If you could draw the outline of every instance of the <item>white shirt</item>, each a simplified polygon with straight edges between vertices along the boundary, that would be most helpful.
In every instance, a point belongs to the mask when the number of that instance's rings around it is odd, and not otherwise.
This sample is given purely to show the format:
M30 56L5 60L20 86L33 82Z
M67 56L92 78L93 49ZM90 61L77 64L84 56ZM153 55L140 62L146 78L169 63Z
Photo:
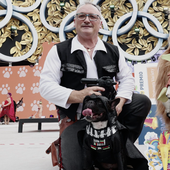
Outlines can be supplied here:
M70 104L67 104L67 101L70 95L70 93L75 89L71 89L61 86L60 85L60 79L62 76L62 71L60 71L61 63L61 62L58 55L57 48L56 46L53 46L47 55L44 65L44 66L40 75L40 84L39 88L41 96L50 102L61 107L65 108L69 108ZM134 85L134 79L131 72L129 67L125 61L124 55L123 57L120 52L119 61L119 72L118 72L116 77L115 78L118 83L119 81L119 85L117 91L117 97L122 97L128 99L126 103L130 103L131 101L133 91L135 86ZM71 53L78 49L82 50L87 64L87 78L98 78L96 67L94 60L94 57L97 51L98 50L102 50L106 52L107 54L107 51L105 47L103 42L98 37L98 41L93 51L92 58L92 60L90 57L85 47L78 41L77 36L73 38L71 48Z

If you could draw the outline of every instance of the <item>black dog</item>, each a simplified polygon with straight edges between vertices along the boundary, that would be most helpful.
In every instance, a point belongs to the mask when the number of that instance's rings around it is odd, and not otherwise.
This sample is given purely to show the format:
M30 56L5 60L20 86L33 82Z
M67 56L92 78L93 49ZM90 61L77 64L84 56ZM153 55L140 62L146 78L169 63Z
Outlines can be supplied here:
M83 109L82 114L89 123L87 125L82 144L83 148L84 164L84 170L94 170L94 167L96 167L100 170L127 170L127 161L129 161L133 166L135 170L147 170L148 168L146 159L139 152L132 143L127 140L126 135L127 129L117 121L117 114L115 108L115 106L119 103L120 99L116 99L110 102L106 97L102 96L93 95L89 96L86 96L83 102ZM129 150L133 154L129 154ZM128 150L127 147L127 142L128 144Z

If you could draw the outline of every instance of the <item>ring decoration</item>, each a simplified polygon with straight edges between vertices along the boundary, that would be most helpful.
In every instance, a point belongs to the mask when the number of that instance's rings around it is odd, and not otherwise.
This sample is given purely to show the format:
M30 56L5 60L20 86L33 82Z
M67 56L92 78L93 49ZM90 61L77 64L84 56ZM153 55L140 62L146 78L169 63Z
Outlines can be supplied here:
M164 39L168 39L169 35L168 33L166 34L163 33L163 30L162 32L158 32L156 31L148 24L147 17L142 17L143 22L145 26L149 33L153 35L155 37ZM154 3L154 0L151 0L147 1L144 7L143 12L147 13L149 7L152 3L153 1ZM161 27L160 29L162 29Z
M131 17L132 15L132 13L129 13L125 15L118 20L115 25L112 33L113 33L112 35L113 43L119 47L120 47L121 50L124 55L127 59L132 60L140 61L149 59L152 56L158 51L158 48L159 50L162 44L163 40L164 39L159 39L157 44L153 50L151 52L144 55L135 56L128 53L127 53L123 50L122 49L117 41L117 38L116 33L118 29L122 22L124 22L126 19ZM146 17L148 18L159 26L158 29L160 32L163 32L163 30L160 23L157 21L155 17L154 17L150 14L148 14L144 12L138 12L138 16L141 17ZM131 44L134 46L130 48L133 49L134 49L135 45L137 50L137 48L139 48L143 47L142 46L136 42L136 44Z
M6 2L7 6L7 10L8 12L2 21L0 21L0 29L4 27L9 21L12 16L12 5L10 1L8 0ZM2 4L0 0L0 5L2 5Z
M99 37L104 41L117 45L121 50L127 60L139 62L150 60L158 52L160 48L165 48L168 44L167 38L169 37L169 19L165 13L165 8L170 8L170 2L167 0L125 0L118 1L108 0L93 0L93 3L97 4L101 7L103 28L99 30ZM73 38L76 34L73 22L75 11L77 6L82 0L78 2L74 0L56 0L41 0L25 2L10 0L0 0L0 17L5 17L0 20L0 31L1 35L0 40L0 48L7 38L11 38L8 31L5 32L1 30L9 30L9 27L13 24L17 26L17 30L23 30L26 32L22 36L21 42L16 42L14 47L11 48L10 53L14 57L5 55L0 52L0 60L8 62L15 62L27 59L30 63L35 63L38 58L42 53L42 45L45 41L49 43L53 42L57 43L69 38ZM22 27L16 24L19 21L13 20L13 17L23 23ZM25 49L22 49L21 45L25 45ZM27 39L22 38L27 36ZM30 44L27 45L26 41ZM13 40L15 41L15 36Z
M31 5L32 6L24 7L20 7L13 5L12 6L13 10L17 12L23 13L27 13L33 11L31 10L35 9L40 5L41 1L42 0L37 0L38 1L34 1L36 2ZM8 0L7 1L5 0L1 0L0 3L3 7L7 7L7 3L12 2Z
M33 42L31 47L29 51L25 54L19 57L13 57L7 56L1 53L0 54L0 58L2 61L11 62L17 62L22 61L30 57L35 51L37 47L38 42L38 38L37 33L34 26L32 24L27 18L20 14L13 11L12 16L26 24L27 24L32 34L33 38ZM2 16L7 15L5 14L9 11L5 10L0 10L0 16ZM18 46L18 49L21 49L21 44L19 44L15 46Z
M19 62L29 58L29 57L33 55L36 50L38 43L38 39L37 32L35 28L31 22L23 15L19 13L12 11L12 4L10 0L7 0L6 2L8 3L4 3L5 1L1 0L0 3L2 6L6 6L7 4L7 10L0 10L0 16L5 16L5 18L0 22L3 22L8 14L11 16L8 21L5 25L9 22L10 18L13 17L17 19L23 23L27 25L28 25L28 29L31 31L30 38L30 39L34 38L31 41L32 45L30 44L31 48L30 46L28 50L23 50L23 52L20 52L22 48L22 44L23 42L23 45L27 45L25 44L29 42L27 41L26 40L24 44L24 41L21 43L20 43L16 41L16 47L15 47L10 50L14 52L11 53L15 53L19 55L19 57L13 57L5 55L1 53L0 54L0 60L5 61L10 63L15 62ZM2 35L1 39L5 39L7 38L3 35ZM9 33L8 35L7 33L6 35L10 37ZM18 53L16 52L19 51Z
M117 37L116 33L118 29L121 25L123 23L127 20L126 19L131 17L132 13L129 13L123 16L118 20L114 26L112 34L113 43L118 46L119 46L121 50L124 55L128 60L139 61L144 61L149 59L156 54L159 49L161 48L163 40L168 38L168 36L167 34L163 34L163 30L162 26L158 20L152 15L146 12L147 11L145 6L149 6L152 2L150 1L146 1L149 2L145 4L144 9L145 9L144 12L138 11L138 17L142 17L143 21L144 19L147 21L146 18L149 18L156 26L159 31L159 32L156 31L146 22L141 23L146 29L144 30L146 35L148 34L146 31L146 30L152 35L154 36L147 38L147 41L144 39L140 38L139 35L141 34L140 31L138 35L137 36L138 38L129 38L130 36L128 35L133 34L134 34L134 28L126 35L121 37L123 40L124 42L126 37L127 39L126 44L129 48L125 51L122 49L117 41L118 40ZM143 55L139 55L139 50L144 50L148 53L146 53ZM149 42L151 41L155 41L153 42L155 43L154 48L151 43L147 46L147 42ZM154 35L155 32L160 35L158 42L157 40L155 39L159 37ZM130 41L133 43L129 44L128 45L128 41ZM139 29L142 30L142 28ZM144 35L140 36L142 37ZM134 54L132 52L133 50ZM167 40L166 43L167 45Z
M129 0L132 5L133 10L133 14L129 22L123 27L118 29L117 32L117 36L121 35L128 32L132 27L135 23L137 17L138 7L137 9L137 4L135 0ZM99 2L101 1L97 2L97 5ZM111 34L112 36L112 33Z

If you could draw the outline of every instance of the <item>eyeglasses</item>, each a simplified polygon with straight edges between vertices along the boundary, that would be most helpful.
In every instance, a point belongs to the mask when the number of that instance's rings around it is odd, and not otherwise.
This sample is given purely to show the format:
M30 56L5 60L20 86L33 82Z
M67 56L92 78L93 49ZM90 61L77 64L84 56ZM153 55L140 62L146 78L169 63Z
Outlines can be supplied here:
M99 15L95 14L89 14L81 13L77 13L76 15L78 19L84 21L88 15L89 20L92 21L98 21L96 20L101 19Z

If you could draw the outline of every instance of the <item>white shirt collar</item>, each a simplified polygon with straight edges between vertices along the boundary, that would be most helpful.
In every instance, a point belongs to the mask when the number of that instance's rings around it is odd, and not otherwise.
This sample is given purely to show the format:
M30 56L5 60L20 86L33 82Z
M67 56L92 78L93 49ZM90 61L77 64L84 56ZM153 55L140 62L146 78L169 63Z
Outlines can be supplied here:
M77 50L87 51L86 50L86 49L78 40L77 36L75 36L72 41L71 49L71 53L72 53ZM96 45L94 49L94 51L101 50L101 51L105 51L107 53L106 47L105 46L102 40L98 37L98 40Z

